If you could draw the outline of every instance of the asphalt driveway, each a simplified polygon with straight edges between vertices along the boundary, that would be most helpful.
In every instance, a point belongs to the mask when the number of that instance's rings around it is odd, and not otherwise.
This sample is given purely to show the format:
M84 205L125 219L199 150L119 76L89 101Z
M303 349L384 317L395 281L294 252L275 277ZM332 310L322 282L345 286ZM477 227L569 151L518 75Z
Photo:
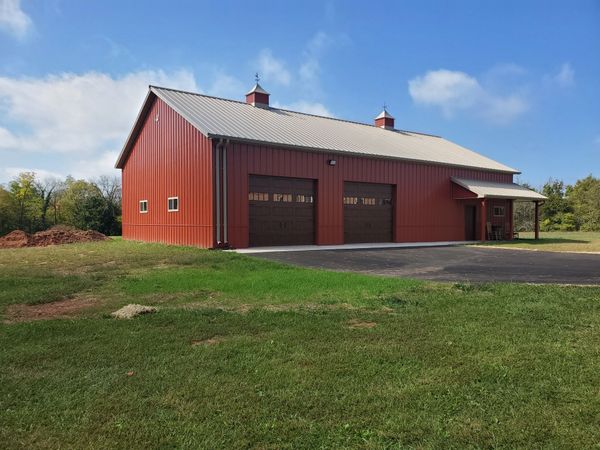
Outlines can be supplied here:
M462 281L485 282L491 281L570 284L591 284L600 285L600 255L515 250L462 246L446 247L343 250L334 250L261 253L253 256L296 265L340 271L350 271L363 273L444 281Z

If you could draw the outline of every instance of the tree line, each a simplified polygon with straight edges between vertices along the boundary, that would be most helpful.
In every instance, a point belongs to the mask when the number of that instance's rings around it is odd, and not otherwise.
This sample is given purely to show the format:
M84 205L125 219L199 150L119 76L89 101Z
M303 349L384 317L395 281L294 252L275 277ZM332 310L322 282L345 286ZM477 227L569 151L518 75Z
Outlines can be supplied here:
M121 186L119 177L102 176L90 181L68 177L64 180L53 178L40 178L33 172L23 172L4 186L0 184L0 236L18 228L31 233L60 224L70 225L85 230L96 230L108 235L121 235ZM600 231L600 180L591 175L567 186L562 180L549 179L539 191L548 198L541 207L540 220L540 228L544 231ZM532 202L516 202L514 210L515 231L532 231L534 227L534 206ZM521 183L527 188L534 189L526 183Z
M94 180L89 181L68 176L64 179L38 177L34 172L22 172L5 185L0 185L0 236L17 229L32 233L47 229L55 225L63 224L86 230L95 230L108 235L121 235L121 186L119 177L102 176Z
M540 209L540 230L545 231L600 231L600 179L590 176L579 180L574 185L567 185L561 180L551 179L538 191L547 197ZM534 206L532 202L516 202L515 207L515 215L514 219L516 231L532 231L534 227ZM524 183L523 185L532 189L528 184Z

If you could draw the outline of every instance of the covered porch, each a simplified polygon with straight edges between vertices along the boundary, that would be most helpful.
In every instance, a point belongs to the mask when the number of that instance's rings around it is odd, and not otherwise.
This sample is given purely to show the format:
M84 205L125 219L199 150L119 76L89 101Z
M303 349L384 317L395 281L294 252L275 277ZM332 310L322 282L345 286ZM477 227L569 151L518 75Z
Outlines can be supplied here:
M514 202L519 201L530 201L535 203L534 222L535 238L539 240L539 207L547 197L532 190L514 183L504 183L456 178L452 177L452 195L455 200L459 201L464 205L465 217L465 239L482 241L491 240L511 240L515 237L514 228Z

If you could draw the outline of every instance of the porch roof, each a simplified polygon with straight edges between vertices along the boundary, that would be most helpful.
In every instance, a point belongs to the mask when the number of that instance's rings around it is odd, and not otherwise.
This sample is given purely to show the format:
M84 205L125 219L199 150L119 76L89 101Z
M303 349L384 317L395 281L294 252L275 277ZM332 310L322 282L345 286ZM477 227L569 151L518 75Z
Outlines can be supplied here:
M476 180L464 179L452 177L452 182L476 195L470 198L496 198L520 200L537 201L546 200L545 196L528 188L521 186L515 183L504 183Z

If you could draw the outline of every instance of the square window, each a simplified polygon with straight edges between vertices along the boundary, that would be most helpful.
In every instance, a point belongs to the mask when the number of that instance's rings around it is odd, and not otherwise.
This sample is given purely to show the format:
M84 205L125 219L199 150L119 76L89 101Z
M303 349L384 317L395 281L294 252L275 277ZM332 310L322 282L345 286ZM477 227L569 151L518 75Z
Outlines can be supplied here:
M143 200L139 201L139 212L142 213L147 213L148 211L148 201L146 200Z
M168 211L171 212L175 212L179 211L178 197L169 197L168 200Z
M495 206L493 209L493 215L496 217L503 217L505 214L504 207L502 206Z

